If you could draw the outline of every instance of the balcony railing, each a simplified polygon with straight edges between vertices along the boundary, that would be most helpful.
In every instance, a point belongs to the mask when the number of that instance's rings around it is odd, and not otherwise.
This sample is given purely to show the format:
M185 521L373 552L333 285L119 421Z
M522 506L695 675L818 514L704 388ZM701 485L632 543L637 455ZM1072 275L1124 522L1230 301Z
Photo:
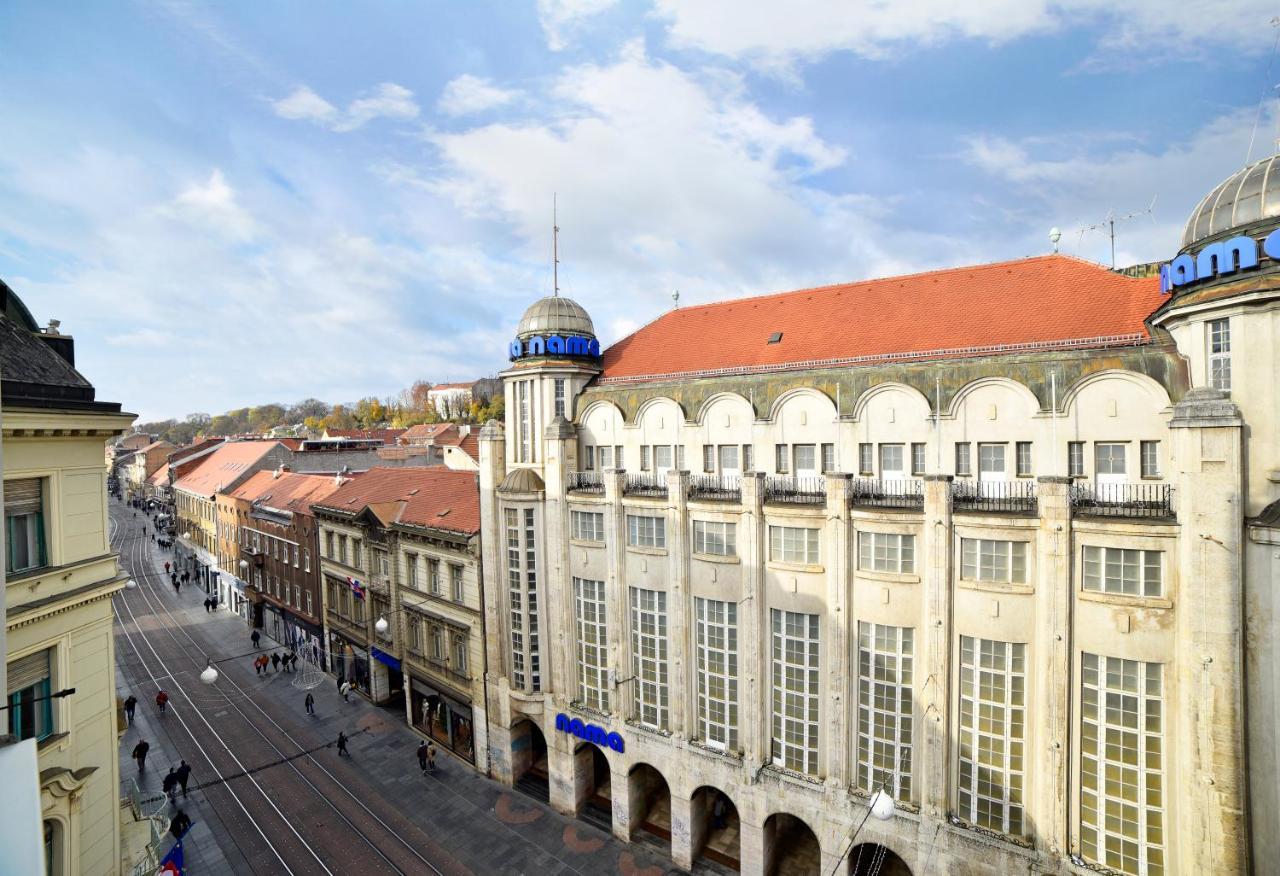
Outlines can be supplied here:
M983 482L957 481L952 484L953 511L959 512L1035 514L1039 511L1035 483L1031 481L1012 481L1008 482L992 481Z
M667 497L667 482L665 476L652 473L645 473L629 473L625 475L623 494L628 495L663 498Z
M570 471L568 477L568 484L567 488L569 492L583 493L604 496L604 485L602 473L586 471Z
M1173 488L1167 484L1146 483L1130 484L1107 484L1086 483L1072 485L1070 489L1071 508L1074 514L1088 516L1159 519L1174 519Z
M741 501L741 478L736 475L697 474L689 477L689 498L707 501L724 501L737 502Z
M858 478L851 481L850 489L851 497L850 501L852 506L922 509L924 502L923 482L915 479L891 479L883 480Z
M765 502L820 505L826 502L826 485L825 478L816 476L812 477L769 476L765 478Z

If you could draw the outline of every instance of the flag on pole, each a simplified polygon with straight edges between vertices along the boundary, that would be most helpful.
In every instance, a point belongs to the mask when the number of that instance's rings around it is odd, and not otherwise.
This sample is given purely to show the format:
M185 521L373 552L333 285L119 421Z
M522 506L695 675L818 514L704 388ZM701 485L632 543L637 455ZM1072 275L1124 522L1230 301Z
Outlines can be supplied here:
M356 598L363 601L365 597L365 587L358 580L348 576L347 580L355 597Z
M185 872L183 845L179 839L171 848L161 861L157 876L183 876Z

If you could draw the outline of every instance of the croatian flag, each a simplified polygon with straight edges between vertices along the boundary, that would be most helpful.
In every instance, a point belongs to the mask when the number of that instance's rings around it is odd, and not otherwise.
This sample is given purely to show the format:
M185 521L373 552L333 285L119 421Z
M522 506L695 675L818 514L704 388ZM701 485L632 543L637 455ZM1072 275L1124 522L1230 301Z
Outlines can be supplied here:
M161 861L157 876L181 876L185 873L183 845L180 839L173 846Z
M356 598L363 601L365 597L365 588L358 580L348 576L347 580Z

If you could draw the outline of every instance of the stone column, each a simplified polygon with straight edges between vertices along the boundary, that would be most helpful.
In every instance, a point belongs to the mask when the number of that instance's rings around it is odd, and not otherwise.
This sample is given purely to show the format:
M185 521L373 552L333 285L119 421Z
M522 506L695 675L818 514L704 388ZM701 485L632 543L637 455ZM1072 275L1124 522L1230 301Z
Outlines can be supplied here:
M750 876L758 876L765 872L765 865L771 850L766 849L766 839L763 825L753 824L740 820L740 873Z
M481 541L481 563L483 608L485 617L486 690L496 691L498 678L506 678L505 642L509 641L506 576L501 572L504 567L501 551L506 542L496 490L505 476L505 440L502 426L492 419L480 430L479 443L480 465L479 484L482 536ZM490 702L487 710L491 715L499 713L495 703ZM321 575L322 590L326 590L324 579Z
M1167 667L1165 702L1176 696L1177 710L1166 710L1166 770L1176 758L1181 767L1180 786L1166 786L1165 805L1179 814L1164 836L1171 850L1178 850L1169 868L1192 869L1212 861L1214 873L1249 872L1244 747L1242 575L1241 568L1244 505L1241 414L1225 392L1208 388L1191 389L1175 407L1170 426L1178 518L1181 525L1177 563L1181 571L1177 610L1177 661Z
M741 500L744 513L738 535L742 575L742 591L739 607L740 684L739 689L740 743L744 753L744 766L751 775L770 758L770 721L768 646L769 634L763 585L765 560L763 499L764 495L764 476L759 473L745 473L741 480ZM744 824L743 833L745 844L746 828Z
M916 676L919 721L915 752L919 765L919 787L922 815L933 818L943 818L948 806L949 671L952 633L952 528L951 475L934 474L924 476L924 527L922 595L923 613L917 642L922 651L921 671Z
M850 627L851 607L849 603L850 583L852 579L850 564L850 475L833 473L826 476L826 521L823 535L829 550L826 568L827 638L824 656L828 669L823 673L827 687L827 712L824 729L827 735L825 742L827 784L836 788L847 788L849 781L849 704L846 700L846 692L852 689L849 683Z
M1027 805L1027 823L1035 825L1037 847L1058 858L1068 846L1067 814L1070 808L1068 779L1071 732L1070 715L1072 684L1070 673L1072 592L1070 477L1042 476L1037 479L1039 525L1035 547L1035 637L1033 641L1032 696L1042 720L1029 722L1027 761L1032 782Z
M689 472L672 470L667 472L667 488L669 507L667 531L669 590L668 597L668 622L670 731L679 739L688 739L694 722L692 714L695 700L692 669L696 662L690 630L691 625L692 605L689 586L690 526L688 519L687 499Z
M705 840L705 836L707 820L704 813L695 812L692 800L672 794L670 798L671 836L671 852L673 861L677 867L691 871L695 854Z
M603 473L606 498L608 502L605 524L606 530L610 535L606 540L607 546L608 576L605 584L608 664L618 679L631 677L626 639L627 589L625 569L627 534L623 500L626 472L618 468ZM623 721L632 715L630 689L628 685L609 687L610 711Z
M570 601L570 618L573 594L570 573L568 505L565 499L569 467L575 455L575 429L562 417L555 417L544 431L543 454L544 500L542 504L542 535L539 555L542 559L538 570L539 634L542 691L550 695L561 694L572 687L572 673L568 662L572 657L573 632L565 630L562 619L566 616L564 600Z

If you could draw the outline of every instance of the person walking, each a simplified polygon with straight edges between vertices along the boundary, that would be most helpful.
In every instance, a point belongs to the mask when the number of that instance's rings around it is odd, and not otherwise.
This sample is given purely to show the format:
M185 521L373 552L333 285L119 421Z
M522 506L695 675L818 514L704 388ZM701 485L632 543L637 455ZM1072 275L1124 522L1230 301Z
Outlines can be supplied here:
M416 750L421 772L425 777L428 767L428 757L429 747L425 739Z
M135 746L132 752L131 757L137 761L138 765L138 769L140 773L145 771L145 760L150 747L148 742L144 740L140 740Z
M137 703L137 699L134 695L130 694L124 702L124 709L129 725L133 725L134 717Z
M181 582L176 582L175 585L175 592L179 594L180 594Z
M314 698L313 693L308 692L304 701L306 713L309 715L315 715Z
M289 668L291 672L296 672L297 653L291 650L288 655Z
M210 599L206 597L206 598L203 602L204 608L208 614L210 610Z
M259 646L260 639L260 635L259 631L255 629L251 635L251 640L254 648L257 649Z
M713 829L718 830L722 830L727 826L726 811L726 799L724 795L718 793L712 808Z
M167 703L169 699L169 695L165 691L161 690L156 694L156 702L159 712L163 714L166 710Z
M280 657L277 652L273 652L271 656L271 662L273 671L279 671Z
M180 839L191 826L191 820L183 810L179 809L171 822L169 831L176 839Z
M427 767L430 772L434 773L436 770L435 758L436 760L436 749L433 742L428 742L426 755L427 757Z
M337 748L339 756L349 756L347 749L347 743L348 739L344 732L340 730L337 741Z
M253 665L255 669L255 674L261 676L261 657L255 657L253 661Z
M175 802L178 780L175 767L171 767L168 773L164 778L162 782L162 789L171 803Z
M349 682L343 681L339 688L339 691L345 702L349 702L349 693L351 686Z
M177 780L181 788L182 794L185 799L188 793L188 783L191 771L191 767L187 764L185 760L181 760L180 764L176 771Z
M165 561L164 566L167 575L170 571L170 561ZM162 542L161 547L163 547L163 543Z

